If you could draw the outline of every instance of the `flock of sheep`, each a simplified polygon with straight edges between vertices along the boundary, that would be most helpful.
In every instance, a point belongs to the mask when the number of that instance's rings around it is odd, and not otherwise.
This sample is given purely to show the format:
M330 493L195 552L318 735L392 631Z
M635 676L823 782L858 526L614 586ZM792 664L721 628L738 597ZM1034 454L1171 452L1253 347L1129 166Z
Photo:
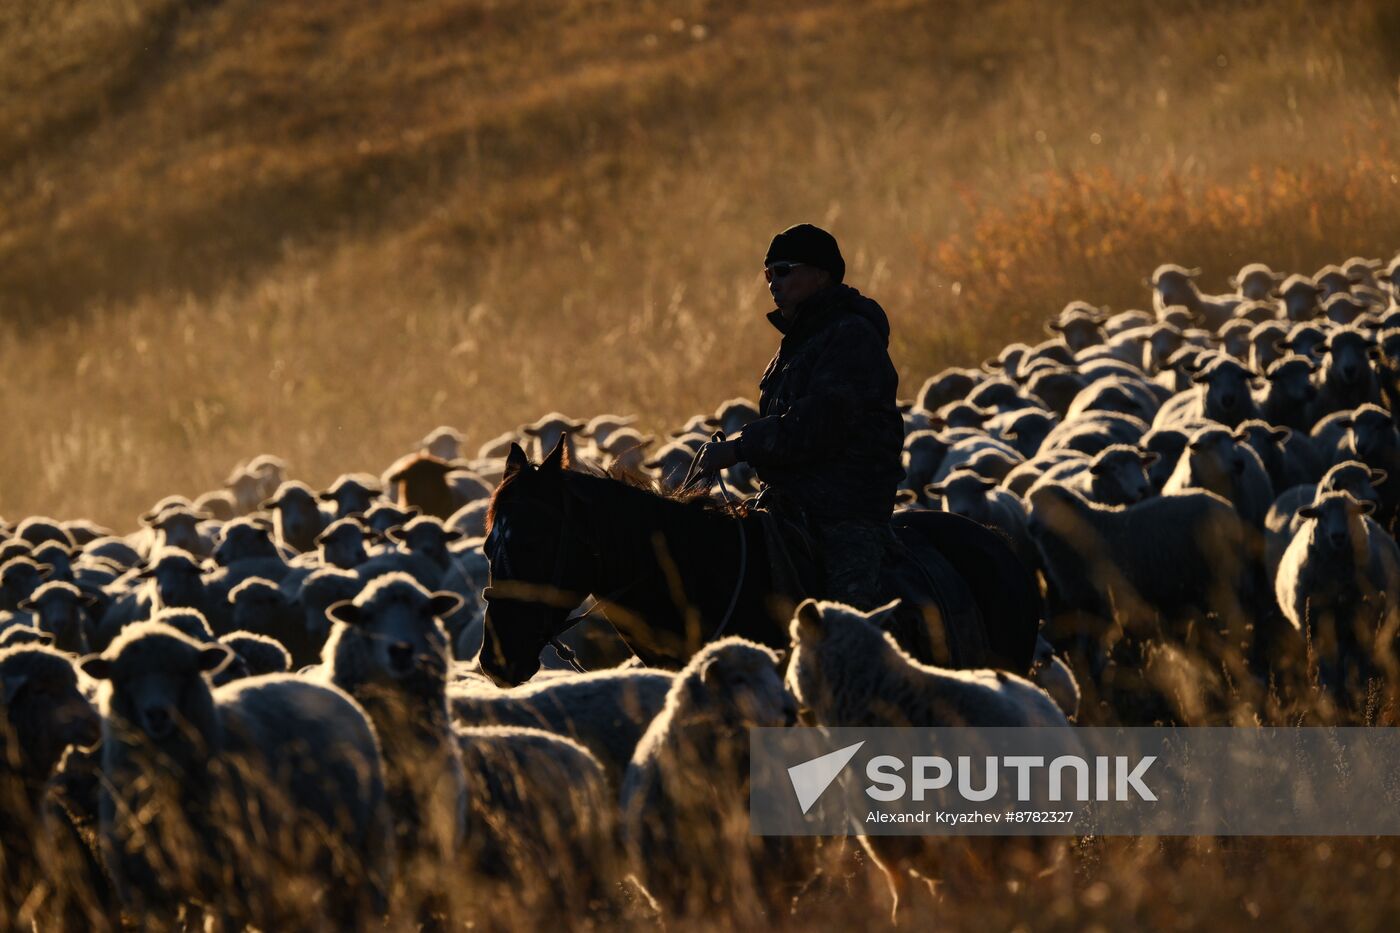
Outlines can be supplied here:
M743 399L691 420L660 447L617 415L582 422L554 414L463 455L458 433L441 427L379 477L347 474L322 491L290 479L275 456L240 465L220 491L159 501L127 536L81 521L0 522L0 930L12 923L91 927L207 921L264 928L463 922L605 924L636 918L760 920L818 908L849 884L853 850L836 842L748 835L748 727L890 725L1246 724L1320 717L1371 723L1394 676L1397 617L1400 430L1391 414L1400 366L1400 256L1388 265L1357 258L1306 277L1246 265L1228 296L1201 293L1192 270L1163 265L1151 278L1152 309L1116 313L1075 301L1049 323L1050 340L1009 346L979 369L951 369L930 378L907 408L903 508L946 508L999 530L1044 580L1047 612L1037 667L1028 680L1006 671L948 671L914 663L881 628L889 607L867 613L808 599L792 618L790 655L734 637L709 644L680 672L639 668L593 631L574 642L593 673L570 674L552 653L534 682L499 690L473 668L482 638L485 512L513 442L540 453L563 442L576 460L647 478L673 491L715 427L734 435L758 412ZM1029 880L1024 840L862 839L898 905L916 894L910 879L941 880L954 892L967 865L1017 865ZM754 475L741 464L727 472L732 489L753 490ZM1065 853L1041 845L1030 864L1042 870Z

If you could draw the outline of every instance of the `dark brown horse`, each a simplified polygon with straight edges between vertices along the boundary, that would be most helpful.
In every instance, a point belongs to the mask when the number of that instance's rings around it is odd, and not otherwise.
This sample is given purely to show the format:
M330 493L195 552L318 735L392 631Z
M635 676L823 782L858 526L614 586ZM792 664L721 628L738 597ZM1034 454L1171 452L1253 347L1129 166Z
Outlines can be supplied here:
M537 672L541 650L574 622L571 612L590 594L630 649L648 666L679 667L711 638L735 634L778 648L787 647L790 612L800 593L775 593L765 524L757 513L721 508L705 497L667 497L616 478L566 469L562 444L536 466L513 444L503 478L492 499L485 548L491 571L480 668L500 685L520 684ZM913 512L896 515L895 530L910 558L882 574L882 583L909 606L906 624L893 633L916 657L956 667L999 666L1023 674L1029 667L1041 614L1037 581L999 536L965 519L947 513Z

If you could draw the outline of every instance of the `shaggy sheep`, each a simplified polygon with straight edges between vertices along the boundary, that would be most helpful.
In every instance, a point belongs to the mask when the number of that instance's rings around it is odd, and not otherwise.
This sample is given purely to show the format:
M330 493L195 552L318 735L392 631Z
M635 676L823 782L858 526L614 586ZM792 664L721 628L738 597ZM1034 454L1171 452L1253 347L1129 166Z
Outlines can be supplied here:
M170 917L177 905L188 902L208 904L218 914L239 916L263 928L279 928L307 910L334 915L338 925L359 926L382 911L392 851L377 739L362 710L341 690L285 676L253 678L213 690L206 676L228 662L231 650L216 643L198 643L159 621L131 625L102 655L85 658L80 667L92 678L103 681L101 836L124 905L130 913Z
M644 466L649 470L655 471L655 478L661 490L668 492L678 489L686 475L694 458L694 451L681 440L672 440L644 462Z
M222 637L219 642L232 650L241 664L244 677L249 677L287 673L292 667L292 658L284 646L274 638L248 631L238 630ZM216 685L222 685L225 681L220 681L216 679Z
M486 520L489 509L489 501L484 500L471 503L459 509L446 521L446 527L459 531L466 538L479 538L484 536L486 532Z
M1285 278L1285 274L1275 272L1263 263L1252 263L1246 265L1228 280L1241 298L1252 301L1264 301L1271 297L1275 289Z
M1314 482L1322 475L1324 468L1308 436L1284 427L1277 427L1258 419L1243 422L1235 432L1235 438L1247 444L1257 454L1269 477L1273 490L1284 490L1297 485Z
M30 599L46 580L51 569L48 565L40 564L27 556L18 556L10 559L0 566L0 610L13 612L19 611L23 602Z
M448 637L439 619L457 610L461 600L453 593L429 593L405 574L394 573L375 580L352 601L333 604L326 612L336 624L323 652L325 677L362 703L383 741L386 782L409 877L426 879L428 890L445 893L454 873L438 874L467 848L472 868L490 875L514 874L518 883L539 874L549 847L568 847L554 853L574 868L595 867L607 881L607 855L612 828L603 768L585 749L563 738L529 730L453 728L447 701ZM565 903L574 894L586 905L598 890L571 890L565 884L557 893ZM508 763L516 769L495 774L488 770ZM529 859L519 859L521 849L531 850ZM509 872L500 860L511 859Z
M1344 328L1333 332L1321 346L1325 352L1323 359L1320 386L1310 414L1315 421L1334 412L1349 410L1368 404L1380 405L1381 399L1379 382L1371 364L1371 359L1378 354L1373 335L1355 328Z
M323 639L315 638L306 630L303 608L295 603L275 582L258 577L251 577L237 585L227 596L232 608L228 633L242 631L270 637L289 652L297 669L316 662Z
M77 655L90 651L88 633L92 624L86 611L98 605L98 598L69 583L58 581L51 581L37 588L27 600L21 601L18 608L33 614L37 629L51 636L55 648Z
M314 550L317 536L325 529L327 523L326 516L321 512L316 494L304 483L297 481L289 481L280 486L273 497L261 504L261 508L272 511L275 539L282 545L298 553Z
M1150 423L1158 412L1159 403L1157 398L1141 379L1115 377L1096 381L1077 395L1065 416L1065 421L1069 422L1079 418L1090 412L1109 411L1130 415Z
M30 517L21 521L14 531L14 537L27 542L35 548L47 542L57 542L69 550L76 545L64 525L51 518L41 517Z
M586 422L570 418L558 412L551 412L531 424L522 426L520 430L524 435L534 439L536 459L540 460L563 439L570 462L579 462L573 438L587 427Z
M231 521L238 516L237 502L233 495L225 490L215 490L205 493L196 498L192 504L192 510L208 515L212 519L218 521Z
M358 517L359 521L372 532L374 538L381 539L385 537L390 529L401 526L421 513L417 507L402 508L388 501L378 501L366 512ZM342 521L358 520L353 517Z
M747 906L758 904L777 915L786 914L790 897L813 874L811 842L798 838L751 836L748 831L749 727L793 725L797 706L782 684L777 655L770 649L731 636L703 647L674 679L663 708L644 733L626 771L621 798L623 836L634 876L669 920L687 916L711 920L723 909L745 916Z
M64 928L97 928L113 912L103 899L107 887L89 852L62 810L45 797L48 783L67 746L91 746L100 736L100 719L81 690L76 672L68 658L54 650L31 644L13 645L0 650L0 804L5 816L0 822L0 913L7 925ZM42 918L32 916L33 907L45 898L32 896L41 883L49 898Z
M1250 349L1247 365L1256 373L1266 373L1274 363L1285 355L1285 350L1280 345L1280 341L1286 339L1288 331L1287 325L1281 321L1268 321L1254 326L1249 335Z
M436 428L424 437L417 445L420 450L433 457L446 461L454 461L462 458L462 445L465 439L463 435L454 428L444 425Z
M1008 443L1024 458L1033 457L1058 421L1056 416L1040 408L1030 408L1001 414L987 423L987 428L992 437Z
M446 477L458 468L448 461L423 452L415 452L400 458L385 471L382 478L387 497L403 508L414 507L424 514L443 519L450 517L457 507L454 495Z
M794 649L786 680L792 692L818 725L830 727L1068 727L1067 718L1048 694L1027 680L999 670L950 670L922 664L909 657L883 628L897 609L897 601L866 614L840 604L808 599L798 606L790 628ZM862 844L885 876L894 904L892 914L897 922L901 903L906 902L911 872L931 882L943 878L949 862L949 840L936 838L861 836ZM965 856L975 861L975 852L994 853L1007 847L1000 841L970 846Z
M1391 414L1378 406L1368 404L1341 418L1338 424L1347 431L1336 447L1333 461L1356 460L1383 471L1392 477L1400 476L1400 433ZM1400 509L1400 487L1400 483L1386 484L1376 518L1388 530L1393 532Z
M1024 496L1033 484L1050 469L1059 464L1072 461L1089 462L1089 456L1074 450L1058 449L1037 454L1034 458L1014 468L1002 481L1002 487L1019 496Z
M1104 623L1114 619L1125 631L1152 634L1176 621L1196 619L1213 612L1230 628L1244 629L1257 598L1258 565L1247 546L1248 530L1230 504L1212 493L1199 492L1151 498L1127 507L1098 506L1057 483L1037 488L1029 497L1028 528L1039 549L1048 587L1051 625L1063 625L1079 613Z
M1388 477L1384 470L1374 469L1359 461L1345 461L1330 468L1318 483L1298 485L1288 488L1277 497L1271 506L1265 521L1266 543L1266 568L1271 579L1275 576L1278 563L1302 523L1298 515L1300 509L1313 503L1318 496L1330 492L1345 492L1360 502L1369 502L1378 507L1382 504L1381 496L1375 487L1384 484Z
M644 435L632 428L621 428L610 433L607 440L597 445L599 450L605 456L608 469L639 476L644 472L647 450L656 440L655 435Z
M1283 308L1276 300L1247 300L1235 309L1231 321L1226 323L1225 328L1229 328L1240 322L1246 322L1251 328L1264 323L1270 323L1282 325L1281 313ZM1224 337L1224 328L1220 335Z
M1204 325L1212 330L1217 330L1229 319L1233 311L1244 300L1236 296L1207 296L1199 291L1193 279L1200 275L1201 269L1188 269L1172 264L1158 266L1150 281L1153 291L1154 307L1160 312L1171 306L1184 306L1201 319Z
M316 539L321 564L327 566L348 570L355 568L369 558L365 546L368 529L361 521L353 517L347 517L331 523Z
M594 444L600 449L604 448L613 432L632 426L638 420L633 416L624 416L612 414L604 414L595 417L588 422L582 433L593 440ZM505 444L501 452L502 456L509 451L509 444Z
M1280 348L1299 355L1320 361L1325 351L1328 331L1318 324L1305 322L1296 324L1290 329L1285 340L1279 342Z
M330 487L319 494L321 500L334 503L333 520L353 515L365 513L380 496L383 490L378 479L367 474L343 474Z
M1310 431L1314 423L1313 409L1317 395L1317 389L1312 377L1317 368L1316 364L1308 357L1291 354L1281 357L1267 368L1268 385L1257 401L1261 418L1270 424L1302 432Z
M969 468L973 460L979 455L987 451L996 452L1011 462L1012 466L1020 463L1023 459L1018 451L1009 445L983 434L965 436L953 443L933 474L932 481L936 483L943 481L956 470Z
M593 753L601 763L615 791L621 791L622 778L644 732L662 708L676 675L658 670L604 670L582 675L556 677L502 691L489 685L461 684L449 688L448 698L452 714L459 725L494 725L538 728L573 739Z
M1050 432L1042 445L1040 453L1061 449L1074 450L1091 456L1114 444L1135 444L1147 430L1148 424L1139 418L1117 412L1098 411L1072 422L1063 422Z
M759 416L758 408L750 400L743 398L732 398L721 403L713 416L706 420L709 428L723 431L726 436L733 436L743 429L748 423Z
M201 559L212 555L215 542L201 531L201 523L210 517L207 513L199 512L184 504L176 503L150 511L141 517L140 522L151 530L152 537L145 553L154 555L170 549L179 549Z
M1156 491L1145 471L1159 460L1159 455L1130 445L1113 445L1096 454L1092 459L1071 461L1050 468L1030 487L1028 494L1042 484L1061 483L1073 489L1089 501L1104 505L1129 505L1154 495Z
M1377 633L1396 611L1396 596L1400 582L1400 546L1368 516L1375 509L1371 502L1359 502L1344 492L1327 492L1297 513L1304 521L1280 561L1274 593L1288 621L1307 638L1322 685L1336 693L1345 705L1350 701L1364 702L1368 679L1380 673L1372 658L1379 648L1389 655L1392 645L1376 645Z
M1198 386L1188 392L1176 395L1158 411L1152 426L1170 426L1202 418L1215 421L1233 428L1243 421L1259 417L1259 412L1251 391L1254 380L1254 373L1235 359L1217 355L1191 378Z
M1255 451L1229 431L1219 427L1205 427L1192 434L1186 450L1162 490L1164 496L1178 495L1193 490L1203 490L1215 493L1230 502L1248 525L1261 529L1274 495L1269 476Z
M1371 303L1360 299L1350 294L1344 293L1333 295L1324 302L1322 306L1323 315L1330 321L1340 326L1352 325L1362 315L1372 307Z
M1284 306L1285 317L1292 322L1302 322L1311 320L1320 313L1319 302L1320 289L1310 277L1302 275L1290 275L1279 288L1279 294Z
M1025 382L1025 391L1033 398L1040 399L1048 410L1062 418L1067 411L1074 398L1089 384L1089 379L1077 370L1062 366L1053 366L1038 371Z
M1020 499L1014 494L1004 489L996 488L997 483L969 470L956 470L940 483L930 484L925 491L930 501L941 501L943 510L964 516L984 526L999 530L1008 540L1019 557L1029 566L1035 567L1037 556L1026 529L1026 513Z
M300 605L303 613L302 623L310 645L314 646L314 656L320 657L325 642L330 633L330 621L326 609L339 602L353 600L364 587L359 576L352 571L335 567L324 567L315 571L300 582L295 594L295 602ZM314 661L307 661L304 654L297 657L299 667Z
M1346 294L1351 289L1352 279L1337 265L1327 265L1314 274L1312 279L1318 288L1321 300L1325 302L1330 298L1339 294Z
M985 378L985 374L974 370L951 368L927 379L919 390L916 400L917 407L923 411L932 412L951 402L965 398L968 392ZM1023 345L1022 352L1026 349Z

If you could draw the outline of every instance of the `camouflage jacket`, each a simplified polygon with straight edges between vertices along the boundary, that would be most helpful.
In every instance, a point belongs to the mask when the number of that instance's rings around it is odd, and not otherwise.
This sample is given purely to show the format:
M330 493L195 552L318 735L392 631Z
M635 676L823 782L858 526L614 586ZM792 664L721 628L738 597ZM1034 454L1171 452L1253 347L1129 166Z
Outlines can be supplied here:
M810 517L822 521L850 519L888 520L892 512L897 487L904 474L902 466L903 422L896 403L898 376L888 353L889 324L881 306L847 285L832 285L804 301L790 323L776 309L767 318L784 336L760 383L759 417L742 430L740 452L766 486L803 508Z

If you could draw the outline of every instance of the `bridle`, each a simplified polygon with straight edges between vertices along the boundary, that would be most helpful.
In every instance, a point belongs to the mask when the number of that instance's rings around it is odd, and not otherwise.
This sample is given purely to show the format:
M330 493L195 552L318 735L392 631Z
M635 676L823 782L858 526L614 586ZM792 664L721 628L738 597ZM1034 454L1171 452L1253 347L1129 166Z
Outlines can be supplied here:
M507 579L507 593L501 593L496 585L488 586L482 595L487 600L515 600L557 605L573 595L562 586L567 567L565 561L565 542L571 536L583 543L593 559L601 577L602 555L597 543L574 529L572 498L565 490L562 509L557 512L543 503L533 502L528 504L559 519L560 533L550 584L540 586ZM738 505L719 471L697 471L698 451L678 491L685 493L699 486L700 481L712 477L718 481L722 493L734 516L739 538L739 562L735 585L723 616L706 642L712 642L722 637L732 617L745 581L747 566L747 533L738 511ZM589 672L577 660L576 653L559 639L562 634L591 615L600 605L617 601L617 597L643 582L646 575L639 576L601 598L593 597L593 603L582 611L568 616L546 642L573 671L581 674ZM509 555L502 539L491 549L498 554L501 573L511 575ZM724 441L724 431L716 431L711 440ZM573 600L565 605L576 606L580 600ZM497 562L491 553L487 559Z

